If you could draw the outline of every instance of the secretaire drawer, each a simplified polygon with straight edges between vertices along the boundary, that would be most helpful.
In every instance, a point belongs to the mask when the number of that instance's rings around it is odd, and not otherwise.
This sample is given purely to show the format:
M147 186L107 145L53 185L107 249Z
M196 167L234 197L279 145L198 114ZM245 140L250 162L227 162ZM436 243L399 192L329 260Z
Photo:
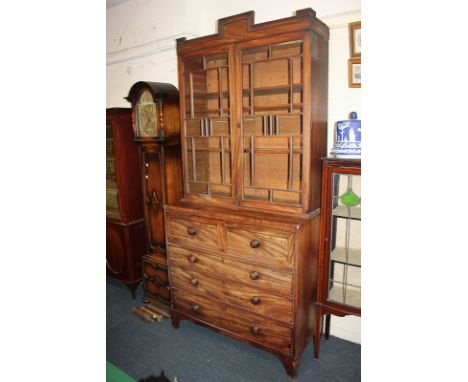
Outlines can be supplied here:
M217 225L203 220L192 219L182 216L167 215L167 221L168 241L175 243L187 243L214 249L219 249L218 230Z
M272 233L254 229L234 228L228 226L226 229L226 247L227 251L246 258L263 260L271 264L286 267L292 267L291 253L292 254L293 233Z
M288 273L275 271L262 267L232 260L222 256L213 254L206 254L201 251L191 250L174 246L168 246L168 255L171 265L177 267L182 267L186 269L191 269L202 274L207 273L214 273L229 279L247 284L255 288L260 288L269 291L275 291L280 294L288 296L292 296L292 275Z
M174 309L181 312L204 321L217 327L226 330L239 336L261 344L268 347L276 349L287 354L291 354L291 349L292 329L287 325L276 322L263 317L258 316L210 299L205 297L194 295L181 290L173 289L173 303Z
M271 293L258 289L230 280L209 274L204 274L193 271L187 267L176 267L170 266L171 285L191 292L200 294L251 310L253 312L261 314L286 322L291 322L292 318L292 300L284 297L280 297Z

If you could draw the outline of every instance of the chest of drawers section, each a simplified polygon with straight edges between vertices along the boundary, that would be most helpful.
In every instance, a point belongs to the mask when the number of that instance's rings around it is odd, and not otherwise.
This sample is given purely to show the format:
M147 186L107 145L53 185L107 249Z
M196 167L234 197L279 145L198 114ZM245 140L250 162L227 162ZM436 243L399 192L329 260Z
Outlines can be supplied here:
M310 234L317 218L297 219L275 217L270 221L263 216L261 220L250 214L235 214L209 211L204 211L166 207L166 222L168 263L171 292L171 314L173 325L177 328L180 320L186 319L237 339L253 344L278 356L288 370L294 367L312 332L314 284L313 274L316 270L316 259L312 247L317 241Z

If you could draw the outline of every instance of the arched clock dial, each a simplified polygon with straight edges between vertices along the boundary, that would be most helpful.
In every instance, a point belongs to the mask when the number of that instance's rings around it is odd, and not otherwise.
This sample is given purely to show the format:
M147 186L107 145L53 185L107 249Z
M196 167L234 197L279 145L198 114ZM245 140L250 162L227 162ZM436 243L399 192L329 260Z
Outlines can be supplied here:
M138 100L137 105L137 120L139 136L142 137L158 137L158 129L157 108L152 95L149 90L144 90L141 94Z

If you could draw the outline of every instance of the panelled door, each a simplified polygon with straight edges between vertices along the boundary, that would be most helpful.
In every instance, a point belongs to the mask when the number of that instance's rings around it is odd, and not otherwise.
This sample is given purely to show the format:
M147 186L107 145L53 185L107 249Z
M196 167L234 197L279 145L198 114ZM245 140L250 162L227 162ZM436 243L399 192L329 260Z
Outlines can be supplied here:
M231 109L232 105L230 81L231 72L230 67L230 53L225 51L185 59L182 63L182 78L183 94L182 111L185 132L183 146L184 154L185 194L215 198L234 199L233 180L233 151L232 116Z
M304 192L303 185L304 178L303 157L305 136L304 129L304 44L302 36L291 40L284 39L266 44L239 43L237 51L241 67L240 74L241 93L240 98L241 130L240 139L241 155L240 162L239 197L241 205L254 205L254 202L259 202L266 207L276 205L299 208L303 207Z

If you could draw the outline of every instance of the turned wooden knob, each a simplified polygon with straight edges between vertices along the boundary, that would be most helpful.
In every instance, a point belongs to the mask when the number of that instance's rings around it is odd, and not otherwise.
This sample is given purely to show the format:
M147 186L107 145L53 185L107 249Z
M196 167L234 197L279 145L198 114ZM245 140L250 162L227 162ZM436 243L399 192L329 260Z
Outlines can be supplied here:
M250 274L250 278L253 280L257 280L259 277L259 273L255 271L252 271Z
M195 314L196 313L198 312L200 308L199 305L196 304L192 306L192 310Z
M258 334L260 333L260 329L256 326L253 326L251 329L252 333L254 334Z
M250 242L250 246L253 248L259 248L260 246L260 242L256 239L255 239Z
M254 305L258 305L260 302L260 298L257 296L255 296L251 298L251 303Z
M196 234L197 232L195 228L193 227L189 227L187 231L187 233L191 236L197 235Z
M197 262L198 258L196 256L192 255L191 254L188 258L191 263L193 263Z
M190 280L190 282L193 286L197 286L199 282L200 281L196 278L194 278Z

